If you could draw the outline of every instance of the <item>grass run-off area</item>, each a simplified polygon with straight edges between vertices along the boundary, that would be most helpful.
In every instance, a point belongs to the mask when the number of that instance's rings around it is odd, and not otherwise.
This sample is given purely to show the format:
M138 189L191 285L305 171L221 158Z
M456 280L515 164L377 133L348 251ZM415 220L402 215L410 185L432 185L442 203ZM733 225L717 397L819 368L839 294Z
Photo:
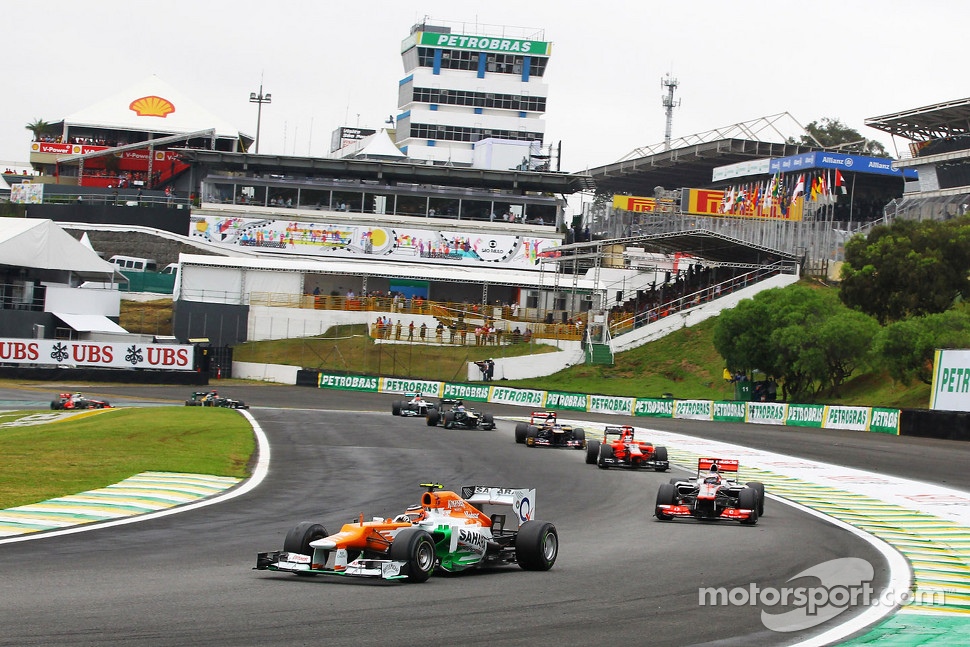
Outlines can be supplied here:
M76 419L37 425L0 427L0 462L4 467L0 472L0 509L18 506L104 487L145 471L192 473L243 478L249 475L249 461L255 449L255 439L249 421L234 410L218 408L178 407L153 407L140 409L116 409L85 413ZM15 418L18 414L5 414L0 420L0 425Z

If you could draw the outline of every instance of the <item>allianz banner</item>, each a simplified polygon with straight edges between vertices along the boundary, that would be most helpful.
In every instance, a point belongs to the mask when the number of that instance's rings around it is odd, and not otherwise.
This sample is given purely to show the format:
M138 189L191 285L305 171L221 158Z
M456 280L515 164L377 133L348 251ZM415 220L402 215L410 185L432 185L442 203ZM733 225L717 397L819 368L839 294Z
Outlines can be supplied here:
M444 383L441 398L452 399L458 399L481 402L488 402L490 386Z
M579 411L587 411L588 403L589 396L582 394L561 392L549 391L546 396L545 408Z
M859 431L866 431L869 423L870 409L866 407L842 406L827 406L823 427L827 429L845 429Z
M825 410L825 405L820 405L789 404L785 424L789 426L796 426L821 428L823 422Z
M712 401L696 400L678 400L675 405L674 414L674 418L683 419L711 420L713 415Z
M717 421L732 422L744 422L746 415L746 403L735 401L717 401L713 403L713 420Z
M545 392L536 390L517 389L496 386L492 387L492 392L489 401L493 403L519 405L542 407L545 399Z
M630 415L633 413L634 398L630 397L626 397L595 395L589 395L589 412Z
M406 379L385 377L381 379L379 391L387 393L419 393L423 396L439 397L441 391L442 383L437 381L432 381L412 379Z
M673 418L674 403L675 401L671 399L641 399L637 398L634 410L634 416L639 416Z
M318 383L319 388L327 388L331 389L374 392L378 392L379 388L379 378L375 376L343 375L339 374L320 373Z

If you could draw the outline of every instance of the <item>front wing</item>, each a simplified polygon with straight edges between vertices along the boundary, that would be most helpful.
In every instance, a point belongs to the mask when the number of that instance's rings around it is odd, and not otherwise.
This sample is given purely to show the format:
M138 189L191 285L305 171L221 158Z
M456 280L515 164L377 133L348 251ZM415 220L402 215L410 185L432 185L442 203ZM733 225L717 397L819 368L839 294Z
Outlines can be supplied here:
M290 553L283 551L257 553L257 563L253 570L266 570L311 575L332 575L344 577L356 577L389 580L401 580L407 578L407 561L361 558L348 563L344 567L326 568L313 567L310 556L297 553Z
M656 513L674 517L685 517L702 518L706 520L716 520L743 521L751 518L755 511L750 509L728 507L723 509L718 517L703 516L699 514L695 514L695 510L690 506L686 505L666 504L656 505Z
M569 439L558 442L554 442L550 439L545 437L527 437L526 442L527 446L540 447L567 448L574 449L581 449L585 447L584 441L573 439Z
M635 461L618 459L614 457L610 458L605 457L600 459L603 465L610 467L623 467L642 468L658 470L669 470L669 461L649 460Z

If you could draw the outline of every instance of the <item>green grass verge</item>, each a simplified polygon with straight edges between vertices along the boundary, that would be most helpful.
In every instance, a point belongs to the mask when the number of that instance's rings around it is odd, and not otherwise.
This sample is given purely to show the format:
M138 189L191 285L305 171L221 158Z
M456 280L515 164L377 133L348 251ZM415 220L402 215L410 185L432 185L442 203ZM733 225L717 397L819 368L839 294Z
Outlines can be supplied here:
M159 407L140 409L120 409L101 412L77 420L0 429L0 463L5 467L0 472L0 509L18 506L104 487L145 471L183 472L243 478L249 475L248 465L255 448L255 440L250 423L236 411L218 408Z

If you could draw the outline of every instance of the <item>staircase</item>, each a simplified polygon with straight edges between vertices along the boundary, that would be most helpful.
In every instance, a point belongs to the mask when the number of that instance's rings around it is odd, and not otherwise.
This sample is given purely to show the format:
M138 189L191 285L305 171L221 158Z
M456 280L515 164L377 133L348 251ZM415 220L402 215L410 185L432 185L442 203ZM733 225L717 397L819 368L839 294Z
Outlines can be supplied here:
M595 365L614 366L614 355L610 345L601 343L588 343L586 347L585 358L586 365Z

